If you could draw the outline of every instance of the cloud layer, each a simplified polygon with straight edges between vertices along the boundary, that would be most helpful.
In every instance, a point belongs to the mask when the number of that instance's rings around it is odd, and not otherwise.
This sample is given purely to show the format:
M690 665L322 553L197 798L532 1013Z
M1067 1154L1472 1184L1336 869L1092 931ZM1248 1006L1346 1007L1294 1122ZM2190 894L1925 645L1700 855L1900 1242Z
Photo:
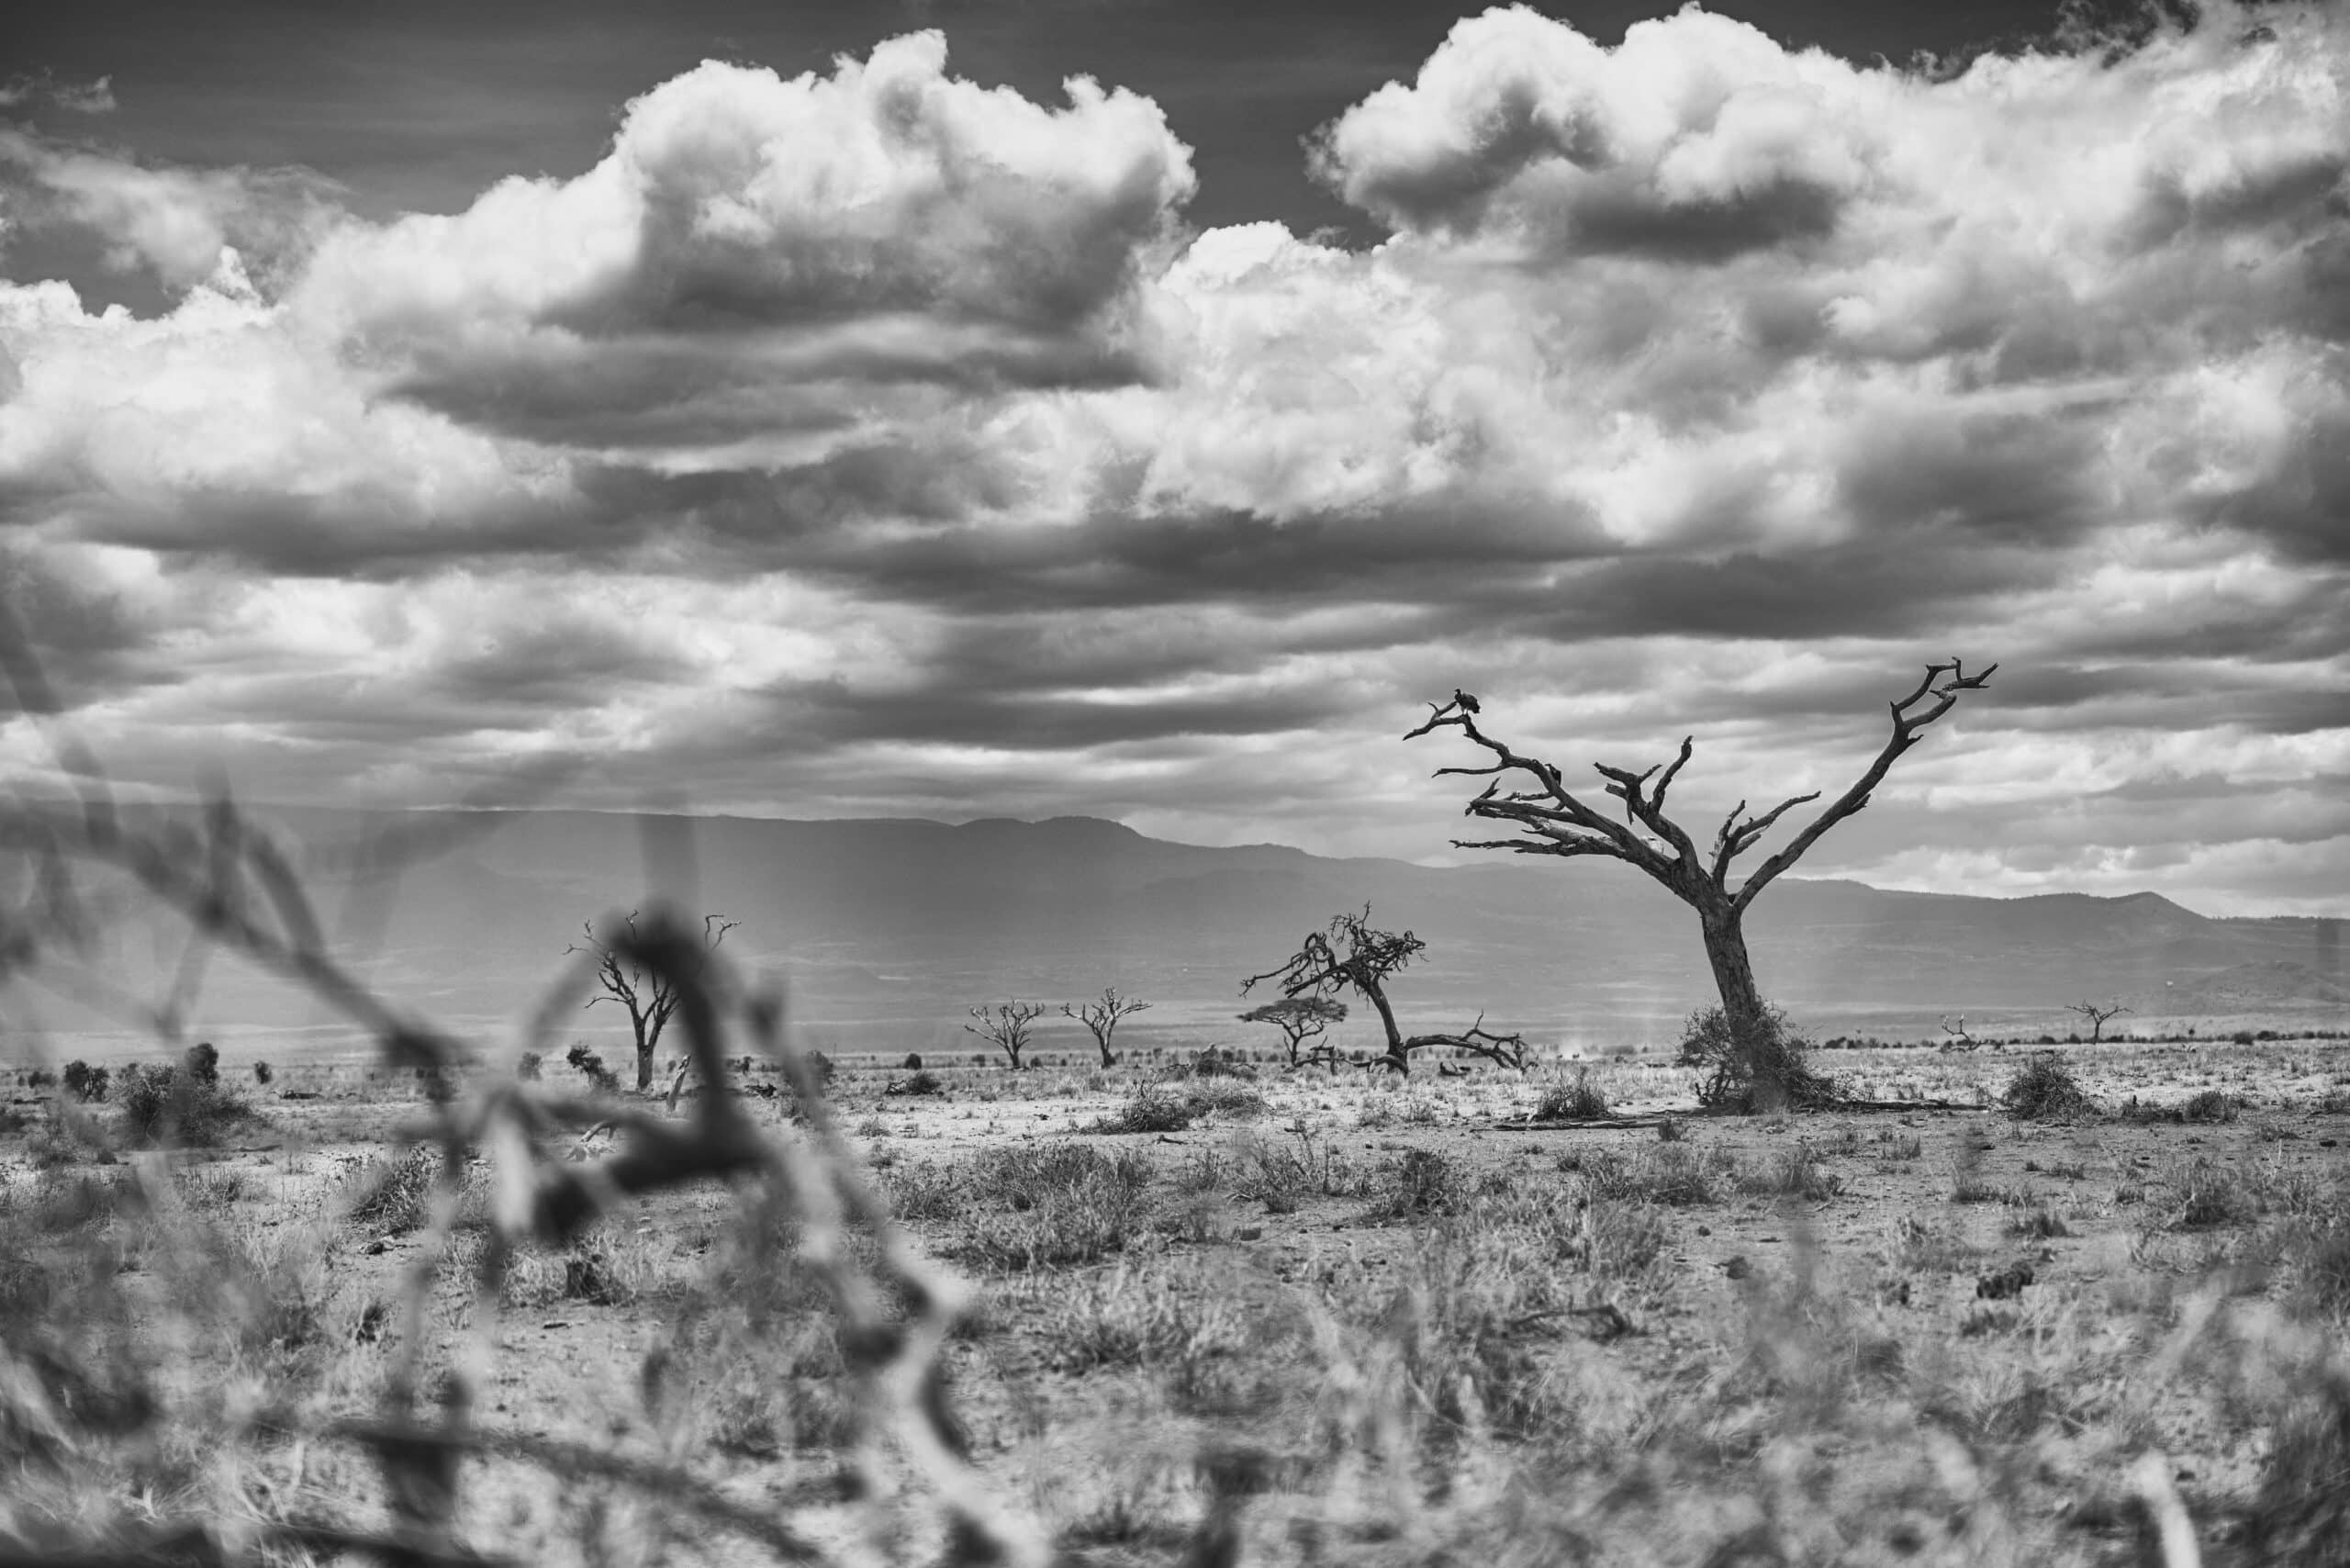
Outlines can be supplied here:
M175 784L209 751L259 793L441 800L510 768L568 768L576 799L621 803L687 778L702 806L792 814L1097 812L1181 835L1422 856L1442 850L1459 792L1423 775L1448 757L1394 744L1424 699L1470 686L1506 732L1568 761L1652 761L1694 731L1691 812L1844 781L1874 752L1885 700L1953 651L2004 667L1807 867L1964 890L2159 889L2206 909L2345 908L2350 825L2350 25L2326 8L2216 14L2130 50L1986 56L1948 80L1785 49L1751 27L1694 9L1632 28L1613 49L1519 7L1462 20L1412 80L1371 92L1312 141L1317 176L1393 232L1366 252L1326 248L1273 223L1188 232L1189 151L1154 104L1080 78L1051 106L955 78L937 34L893 39L820 76L706 63L629 104L606 157L576 178L509 178L457 214L362 222L299 171L189 170L0 130L0 209L13 224L78 229L176 294L167 314L90 313L62 282L0 283L0 562L95 737L136 776Z

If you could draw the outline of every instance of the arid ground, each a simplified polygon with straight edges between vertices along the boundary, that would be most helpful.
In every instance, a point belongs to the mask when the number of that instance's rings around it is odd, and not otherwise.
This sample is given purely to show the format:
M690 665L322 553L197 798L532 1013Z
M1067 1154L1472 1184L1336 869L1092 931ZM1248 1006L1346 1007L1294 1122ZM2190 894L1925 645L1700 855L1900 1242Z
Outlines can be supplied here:
M1693 1075L1657 1058L1456 1077L1279 1072L912 1070L847 1062L832 1083L833 1115L923 1254L969 1287L935 1390L976 1478L1035 1549L1073 1562L2125 1562L2151 1561L2158 1516L2182 1510L2209 1562L2335 1562L2350 1549L2350 1040L2291 1038L2252 1045L2067 1047L2061 1058L2096 1107L2066 1120L2022 1120L2000 1098L2031 1052L1821 1051L1849 1093L1892 1107L1761 1118L1695 1115ZM478 1159L433 1203L438 1154L392 1147L430 1104L407 1078L350 1070L282 1070L263 1087L231 1057L219 1080L257 1114L223 1124L211 1148L132 1151L106 1101L77 1108L20 1086L0 1169L7 1349L6 1526L21 1550L109 1531L156 1562L177 1561L160 1531L199 1519L241 1561L328 1561L334 1532L398 1531L404 1471L337 1426L381 1409L388 1379L462 1375L471 1400L449 1551L524 1562L764 1561L800 1553L878 1562L975 1558L916 1465L866 1433L836 1303L805 1266L796 1221L741 1181L630 1203L564 1247L528 1248L480 1284L493 1178ZM746 1102L776 1137L806 1138L789 1088ZM558 1134L585 1170L615 1133ZM648 1109L686 1125L695 1095Z

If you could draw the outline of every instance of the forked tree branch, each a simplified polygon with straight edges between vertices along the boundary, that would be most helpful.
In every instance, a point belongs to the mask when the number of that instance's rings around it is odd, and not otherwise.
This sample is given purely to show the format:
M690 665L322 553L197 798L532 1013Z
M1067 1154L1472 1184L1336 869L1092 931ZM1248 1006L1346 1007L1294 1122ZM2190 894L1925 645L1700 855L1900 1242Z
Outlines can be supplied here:
M1715 833L1711 856L1702 857L1688 833L1665 812L1667 792L1693 753L1693 740L1685 737L1673 761L1640 772L1596 763L1606 791L1622 803L1623 821L1601 812L1567 789L1557 766L1519 752L1479 728L1480 703L1460 692L1404 737L1410 739L1451 727L1493 757L1485 766L1440 767L1434 776L1492 777L1492 782L1466 806L1465 814L1512 823L1522 836L1500 840L1453 840L1453 846L1562 857L1600 856L1630 863L1692 904L1717 907L1733 918L1835 824L1863 808L1891 766L1967 691L1984 689L1997 664L1969 677L1958 659L1930 664L1916 690L1889 705L1893 730L1876 756L1858 779L1732 891L1732 867L1791 811L1818 799L1817 792L1793 797L1756 817L1741 801ZM1522 774L1533 787L1505 792L1503 780L1512 774Z

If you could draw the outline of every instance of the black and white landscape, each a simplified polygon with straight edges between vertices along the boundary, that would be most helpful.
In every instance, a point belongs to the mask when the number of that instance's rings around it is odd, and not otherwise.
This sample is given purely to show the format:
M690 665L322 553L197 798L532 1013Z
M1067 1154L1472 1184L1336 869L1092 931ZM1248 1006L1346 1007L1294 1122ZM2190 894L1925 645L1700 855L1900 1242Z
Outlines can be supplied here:
M1212 848L1161 841L1100 819L817 822L541 812L405 814L397 819L297 811L273 813L333 866L338 846L407 840L438 846L364 879L316 873L310 888L343 950L386 991L492 1038L538 1002L588 923L643 902L646 888L734 921L730 955L786 982L799 1019L837 1051L969 1050L966 1009L1003 997L1079 1002L1112 983L1155 1004L1126 1031L1139 1042L1272 1044L1237 1023L1240 981L1269 968L1335 913L1371 904L1377 924L1412 929L1429 950L1395 985L1398 1002L1432 1026L1466 1025L1477 1012L1552 1050L1668 1046L1713 989L1692 914L1625 866L1538 859L1446 868L1393 860L1325 858L1275 844ZM2335 919L2204 917L2155 895L1986 897L1882 890L1859 882L1787 878L1756 903L1749 935L1769 991L1818 1032L1940 1040L1942 1019L1964 1014L1977 1030L2065 1035L2085 1025L2065 1008L2084 999L2129 1006L2116 1030L2258 1025L2338 1029L2350 1015L2350 974ZM298 989L227 958L209 976L187 1028L280 1059L315 1047L347 1055L364 1041ZM160 914L114 927L105 965L131 995L162 995L185 950L186 922ZM139 1049L137 1032L51 999L49 1017L95 1050ZM599 1014L566 1029L599 1040L626 1025ZM1083 1044L1073 1022L1051 1037L1063 1049ZM1340 1036L1372 1047L1368 1020Z

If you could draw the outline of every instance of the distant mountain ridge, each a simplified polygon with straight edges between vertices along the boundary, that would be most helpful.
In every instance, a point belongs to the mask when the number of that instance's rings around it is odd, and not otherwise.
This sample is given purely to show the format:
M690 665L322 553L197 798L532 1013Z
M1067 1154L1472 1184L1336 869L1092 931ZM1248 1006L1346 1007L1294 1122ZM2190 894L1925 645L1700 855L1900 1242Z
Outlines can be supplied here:
M957 1026L968 1003L1011 995L1076 1000L1111 982L1159 1003L1136 1028L1230 1022L1244 977L1270 969L1332 913L1371 903L1376 924L1412 929L1428 943L1427 958L1399 979L1395 998L1414 1026L1460 1025L1483 1010L1491 1023L1556 1038L1649 1037L1712 994L1692 913L1630 868L1605 861L1503 860L1452 868L1318 857L1281 845L1209 847L1159 840L1100 818L808 821L559 812L358 813L294 807L261 812L316 851L393 826L446 847L362 885L319 876L313 890L385 991L455 1025L489 1029L522 1014L558 970L583 922L643 901L647 843L690 846L655 857L671 887L690 881L689 904L735 919L729 953L789 976L799 1017L860 1040L905 1039L910 1048L970 1045ZM1764 991L1826 1029L1845 1018L2020 1011L2060 1024L2065 1002L2120 996L2140 1014L2223 1012L2231 1000L2340 1014L2350 991L2335 921L2205 918L2152 893L2107 898L2071 893L2006 899L1881 890L1855 881L1785 879L1756 902L1747 923ZM198 1023L219 1031L325 1022L274 984L223 965L207 987ZM154 994L176 959L177 941L151 920L117 934L110 961L135 992Z

